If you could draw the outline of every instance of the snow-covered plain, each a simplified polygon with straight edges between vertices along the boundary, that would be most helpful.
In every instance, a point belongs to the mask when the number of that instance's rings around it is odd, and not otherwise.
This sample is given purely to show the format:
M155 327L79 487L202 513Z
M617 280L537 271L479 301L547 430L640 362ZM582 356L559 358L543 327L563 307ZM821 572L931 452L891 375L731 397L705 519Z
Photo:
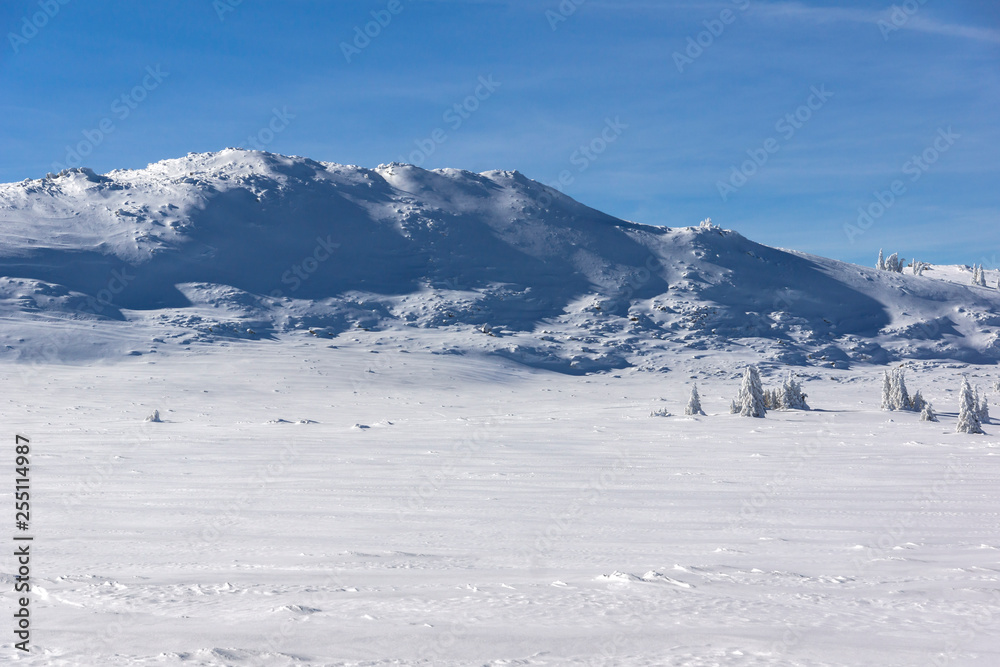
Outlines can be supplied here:
M0 187L0 374L11 471L0 487L13 531L13 434L32 439L32 652L14 650L13 620L0 641L0 660L29 665L997 665L1000 653L1000 426L985 425L986 436L954 433L962 374L993 401L1000 357L1000 292L995 271L987 271L988 287L971 286L969 267L929 267L922 276L887 272L766 246L710 224L668 230L611 218L513 172L428 171L397 163L370 169L229 149L102 175L80 169ZM772 411L762 420L728 414L747 363L759 364L766 387L776 387L790 370L802 383L813 411ZM903 364L909 388L933 403L940 422L880 409L881 371ZM6 608L13 609L15 560L0 560ZM707 416L682 416L694 382Z
M762 420L727 414L740 374L729 355L687 360L671 374L637 371L577 376L532 369L486 356L416 352L412 335L364 332L327 341L304 333L281 340L193 346L189 352L79 365L12 365L3 369L5 426L33 439L36 537L33 653L20 656L5 638L4 655L32 665L996 665L1000 659L996 625L1000 607L1000 427L986 427L987 437L953 433L959 372L986 388L997 375L992 369L914 366L907 377L942 412L940 423L921 423L914 413L879 411L880 371L807 370L801 374L813 412L771 412ZM698 380L708 417L649 416L658 407L681 415L691 382ZM422 331L421 343L446 349L446 334ZM158 408L164 423L142 421Z

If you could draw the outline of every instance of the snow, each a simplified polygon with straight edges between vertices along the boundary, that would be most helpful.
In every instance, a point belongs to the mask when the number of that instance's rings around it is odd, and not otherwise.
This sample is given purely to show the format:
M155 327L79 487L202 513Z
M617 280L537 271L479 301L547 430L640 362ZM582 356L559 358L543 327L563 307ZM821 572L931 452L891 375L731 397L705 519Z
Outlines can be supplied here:
M304 327L335 336L354 329L455 328L466 335L456 337L456 351L482 351L534 366L575 373L626 368L668 368L675 354L689 350L746 351L775 364L850 366L922 358L994 364L1000 357L1000 289L972 286L968 268L932 266L921 276L879 270L764 246L710 224L684 228L662 228L618 220L587 207L514 171L475 173L451 169L429 170L395 163L368 169L253 151L231 149L156 163L142 170L119 170L100 176L88 170L69 170L49 178L0 186L0 284L0 316L30 321L48 318L114 320L139 336L173 341L273 338ZM53 343L51 354L72 361L93 345L98 359L107 352L99 340L81 341L78 331L70 341ZM0 340L11 359L39 354L32 344L8 340ZM992 286L999 276L987 270Z
M886 413L879 410L880 373L828 370L803 382L815 412L771 411L762 421L726 414L740 378L727 365L697 364L705 417L649 417L651 405L681 408L688 394L684 380L647 372L575 376L532 369L494 358L407 352L413 342L396 334L365 332L335 348L307 333L273 342L193 346L191 351L98 364L6 367L8 430L30 435L34 448L36 583L34 653L16 661L28 665L465 664L751 665L936 664L997 664L994 621L1000 608L996 508L1000 495L1000 431L982 437L955 433L958 370L987 385L993 369L926 367L911 371L911 381L942 409L941 423L920 422L917 413ZM163 423L143 421L155 405Z
M1000 610L1000 429L986 424L982 435L956 433L962 376L989 399L996 390L1000 291L971 285L969 268L933 266L917 277L766 247L710 224L668 230L610 218L511 171L424 170L399 163L368 169L233 148L105 174L81 170L0 187L0 364L6 433L28 435L32 444L32 653L15 651L10 630L0 642L0 661L29 665L968 665L1000 663L995 624ZM758 366L764 389L775 390L793 372L812 410L771 410L760 420L728 414L745 367ZM879 408L883 369L905 366L909 387L933 403L939 422ZM15 565L9 555L0 565L7 601L12 604ZM705 415L682 415L695 383Z

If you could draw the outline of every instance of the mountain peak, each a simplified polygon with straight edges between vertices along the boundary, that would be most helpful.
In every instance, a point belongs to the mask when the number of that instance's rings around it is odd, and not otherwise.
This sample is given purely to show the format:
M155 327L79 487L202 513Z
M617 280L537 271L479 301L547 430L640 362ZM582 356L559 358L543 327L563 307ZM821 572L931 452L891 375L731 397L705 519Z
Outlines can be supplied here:
M231 147L99 175L83 167L42 179L0 186L0 310L8 318L55 317L195 329L207 341L249 330L275 336L305 325L335 334L359 327L466 330L469 347L531 363L575 372L624 366L663 367L652 361L676 347L723 351L745 348L777 363L844 365L906 358L999 359L1000 292L956 283L962 272L933 266L919 277L892 273L763 246L705 220L697 226L669 229L627 222L598 212L516 171L496 170L481 173L390 163L372 169Z

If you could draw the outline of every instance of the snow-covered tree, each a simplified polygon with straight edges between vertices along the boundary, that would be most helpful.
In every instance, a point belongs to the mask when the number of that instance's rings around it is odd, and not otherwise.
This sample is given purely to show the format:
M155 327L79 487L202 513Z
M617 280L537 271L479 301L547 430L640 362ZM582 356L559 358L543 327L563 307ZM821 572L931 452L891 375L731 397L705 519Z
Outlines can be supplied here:
M765 410L774 410L778 409L778 394L777 390L764 389L763 396Z
M932 404L928 402L924 404L920 416L920 421L934 422L938 421L936 414L933 409Z
M806 402L806 394L802 392L801 385L793 377L790 372L784 381L778 397L778 407L783 410L797 409L800 410L809 410L810 408Z
M990 424L990 419L988 402L984 394L980 398L978 386L975 391L975 395L977 400L977 412L981 424Z
M888 370L885 370L883 374L881 409L884 410L894 410L892 398L892 379Z
M730 410L730 414L739 414L741 410L735 399L731 401Z
M705 416L705 413L702 408L698 391L696 385L693 385L691 393L685 411L685 415L698 415Z
M750 364L745 370L739 394L736 400L741 415L746 417L765 418L766 410L764 403L764 394L758 369Z
M909 410L913 409L912 402L907 391L905 383L905 371L901 368L895 368L892 374L892 390L891 399L894 410Z
M925 262L914 260L913 259L911 263L912 271L913 275L917 276L921 276L926 269L931 266Z
M883 376L882 397L881 406L883 410L920 410L922 406L918 407L914 404L914 400L909 396L905 382L905 372L903 368L896 368L889 371L885 371Z
M979 434L983 433L978 413L978 407L975 402L975 396L967 378L963 378L959 401L959 418L956 431L962 433Z
M971 284L973 285L985 287L987 286L985 275L985 271L980 263L979 265L973 264L973 272Z
M911 399L911 409L914 411L922 412L926 404L926 400L923 398L920 390L917 390L914 394Z
M902 272L905 265L905 260L899 257L898 253L894 253L887 258L884 258L882 249L880 249L876 267L877 269L900 273Z

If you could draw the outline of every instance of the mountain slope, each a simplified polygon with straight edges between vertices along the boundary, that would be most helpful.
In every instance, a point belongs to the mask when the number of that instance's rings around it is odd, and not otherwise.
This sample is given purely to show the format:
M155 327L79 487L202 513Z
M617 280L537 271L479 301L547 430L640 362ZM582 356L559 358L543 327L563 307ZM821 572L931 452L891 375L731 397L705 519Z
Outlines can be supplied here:
M595 211L516 172L429 171L397 163L368 169L232 148L99 175L84 169L0 187L0 311L9 356L29 354L33 339L17 326L44 321L49 330L77 326L63 344L111 330L184 342L278 335L308 327L330 337L352 329L437 330L454 334L445 347L458 352L480 350L532 364L574 372L630 366L663 368L676 348L724 351L745 348L781 363L885 362L897 358L939 358L984 362L999 359L1000 292L922 276L896 274L764 246L716 226L670 229L626 222Z

